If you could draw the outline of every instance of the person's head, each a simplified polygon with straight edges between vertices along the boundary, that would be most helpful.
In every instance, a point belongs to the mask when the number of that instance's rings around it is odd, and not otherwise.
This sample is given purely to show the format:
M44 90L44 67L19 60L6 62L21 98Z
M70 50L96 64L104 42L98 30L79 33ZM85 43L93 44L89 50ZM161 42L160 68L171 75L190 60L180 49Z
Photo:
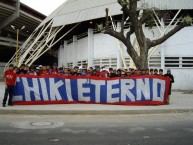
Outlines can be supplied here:
M126 74L123 70L121 73L121 77L125 77L126 75Z
M36 67L36 72L39 73L40 72L40 68L38 67Z
M109 73L113 73L113 68L109 68Z
M86 63L84 63L83 66L83 68L87 69L88 64Z
M131 74L133 74L135 70L133 68L129 69L131 70Z
M100 66L97 66L96 69L97 72L100 72Z
M31 72L34 72L35 71L35 67L33 66L31 66L30 69Z
M93 76L95 76L97 72L95 68L92 73Z
M43 66L41 65L37 66L41 69L39 70L43 70Z
M64 74L68 74L68 68L64 68Z
M142 75L146 75L146 70L144 69L142 69L141 72Z
M146 75L149 75L149 69L146 69Z
M55 62L53 65L54 70L55 69L57 69L57 64Z
M62 75L63 73L63 67L59 67L59 71Z
M158 70L156 69L154 69L154 75L157 75L158 74Z
M92 73L90 69L88 69L87 72L87 74L91 74Z
M69 67L68 69L68 74L72 73L71 72L71 69Z
M21 64L20 69L25 69L26 64L25 66L25 64Z
M89 67L90 72L93 72L93 67Z
M62 71L63 71L63 67L59 67L59 70Z
M117 74L121 74L122 70L120 69L118 69L117 72Z
M47 65L46 68L48 70L50 70L50 65Z
M138 69L138 74L141 74L142 70L143 69Z
M9 65L9 70L13 70L14 69L14 65L12 64Z
M28 67L26 64L25 69L26 71L30 71L29 65Z
M167 74L171 74L171 70L169 69L167 69Z
M82 74L84 77L87 73L87 70L85 69L82 70Z
M139 72L136 68L134 71L134 74L139 74Z
M45 71L47 71L47 67L46 66L42 66L42 70Z
M103 72L106 72L106 69L104 68L103 67L101 71Z
M163 75L163 69L159 69L159 75Z
M152 69L150 69L150 75L153 75L154 74L154 70Z
M14 68L15 73L18 73L19 71L19 69L16 65Z
M79 67L77 66L74 67L74 72L78 72Z

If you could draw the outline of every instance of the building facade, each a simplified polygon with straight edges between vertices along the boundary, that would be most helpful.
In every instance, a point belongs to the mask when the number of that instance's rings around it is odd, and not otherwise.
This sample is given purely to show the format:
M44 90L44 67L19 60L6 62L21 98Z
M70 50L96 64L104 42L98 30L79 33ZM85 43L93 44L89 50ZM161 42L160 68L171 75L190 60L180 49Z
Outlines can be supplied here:
M106 34L100 33L95 34L93 29L88 29L87 36L81 39L76 39L82 36L73 36L73 39L65 40L63 45L61 45L58 51L58 62L59 66L71 67L76 66L80 66L87 62L91 67L97 66L101 66L112 67L116 69L120 68L124 68L122 60L119 51L118 47L119 47L118 41L114 38ZM193 89L193 85L191 85L193 81L193 27L191 26L183 29L170 38L156 49L152 55L149 59L149 68L158 69L162 68L165 73L167 69L171 69L173 76L174 74L175 82L173 85L173 89L189 90ZM159 37L159 31L155 28L149 31L146 27L145 33L150 38ZM128 68L132 67L131 64L129 55L126 51L126 47L122 44L121 44L123 51L125 60Z
M125 46L116 39L108 35L102 33L97 30L96 27L91 27L91 23L96 25L99 24L105 20L105 8L109 8L109 15L111 19L120 18L121 13L121 8L116 0L67 0L44 20L36 29L20 49L20 56L19 65L23 63L30 65L37 59L50 49L58 49L58 62L59 66L71 67L76 66L80 66L85 63L93 67L97 65L116 68L130 68L135 67L126 51ZM171 69L172 73L176 79L172 89L193 90L193 50L192 46L193 42L193 27L190 26L183 29L170 38L165 42L149 51L149 68L163 68L165 73L167 69ZM155 26L151 29L144 27L145 34L148 38L153 39L159 38L175 27L179 22L184 13L189 14L193 16L193 0L140 0L138 6L139 8L143 7L147 8L157 9L174 13L172 17L165 22L155 14ZM121 22L117 21L111 25L119 31ZM134 36L132 36L132 42L136 50L138 49L138 44L137 44ZM124 27L126 32L128 27ZM10 62L14 62L14 57Z

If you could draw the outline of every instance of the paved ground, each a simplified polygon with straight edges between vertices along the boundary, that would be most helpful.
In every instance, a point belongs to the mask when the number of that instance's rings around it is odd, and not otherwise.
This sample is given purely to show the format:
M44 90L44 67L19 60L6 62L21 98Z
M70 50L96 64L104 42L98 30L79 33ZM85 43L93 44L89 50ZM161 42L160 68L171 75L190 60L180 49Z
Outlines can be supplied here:
M0 106L0 114L5 114L9 113L18 114L93 114L123 114L144 114L165 113L176 113L189 112L193 112L193 94L191 93L186 93L178 91L174 91L172 94L169 105L151 106L130 106L114 105L110 105L90 104L72 104L52 105L35 105L15 106L11 106L4 107ZM3 97L4 91L4 86L2 82L0 82L0 90L1 94L0 98L2 101Z
M193 145L193 113L176 113L174 114L155 114L125 115L59 115L16 115L12 114L6 115L1 115L0 120L0 145Z

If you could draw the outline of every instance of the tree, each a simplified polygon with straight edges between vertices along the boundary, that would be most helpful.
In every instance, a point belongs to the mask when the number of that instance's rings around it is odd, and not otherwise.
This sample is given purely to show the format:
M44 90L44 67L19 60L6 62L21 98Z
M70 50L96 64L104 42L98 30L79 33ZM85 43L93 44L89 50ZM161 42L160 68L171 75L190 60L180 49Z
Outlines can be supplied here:
M152 9L146 8L144 8L138 9L137 4L139 0L117 0L117 2L121 5L122 9L122 13L121 28L120 32L114 30L109 27L110 21L109 23L108 9L106 9L106 25L102 29L105 34L108 34L118 39L126 46L127 50L127 52L133 60L135 64L138 69L144 69L148 68L148 53L149 49L158 45L162 43L179 31L183 28L191 24L192 23L192 19L188 16L183 18L182 19L176 27L172 30L171 30L166 34L159 38L155 40L151 40L145 36L143 29L143 25L149 23L147 22L152 22L153 17L152 14ZM140 54L138 54L134 48L134 47L131 42L131 35L135 34L136 38L136 39L139 45L140 50ZM129 25L129 29L125 34L124 29L124 24L126 21ZM142 14L141 12L142 9Z

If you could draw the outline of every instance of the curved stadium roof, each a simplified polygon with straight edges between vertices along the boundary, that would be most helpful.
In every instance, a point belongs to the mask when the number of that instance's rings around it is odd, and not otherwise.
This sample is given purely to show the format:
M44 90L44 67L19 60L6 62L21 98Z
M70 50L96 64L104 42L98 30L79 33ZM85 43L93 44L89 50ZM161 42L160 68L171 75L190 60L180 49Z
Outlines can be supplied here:
M100 18L105 16L105 8L109 8L109 15L116 15L121 14L121 8L119 4L118 5L117 0L68 0L65 2L60 6L43 21L38 28L46 23L51 20L53 20L53 27L58 26L70 24L88 20ZM162 10L171 10L184 9L188 10L189 9L193 9L193 0L141 0L139 4L139 7L146 6L144 7L154 8Z
M117 0L67 0L45 19L43 21L34 31L27 41L26 40L25 45L20 47L20 55L19 66L23 63L31 65L35 61L49 50L56 50L62 44L63 40L71 40L73 35L79 35L84 33L90 28L96 28L96 24L104 23L105 19L105 8L109 8L109 16L113 16L113 20L120 20L122 11L121 12L121 7L117 2ZM190 9L192 14L193 4L193 0L140 0L138 6L140 9L144 7L147 8L151 8L163 10L180 10L182 9L188 12ZM9 63L15 63L15 56L13 56ZM82 36L86 36L87 34Z

